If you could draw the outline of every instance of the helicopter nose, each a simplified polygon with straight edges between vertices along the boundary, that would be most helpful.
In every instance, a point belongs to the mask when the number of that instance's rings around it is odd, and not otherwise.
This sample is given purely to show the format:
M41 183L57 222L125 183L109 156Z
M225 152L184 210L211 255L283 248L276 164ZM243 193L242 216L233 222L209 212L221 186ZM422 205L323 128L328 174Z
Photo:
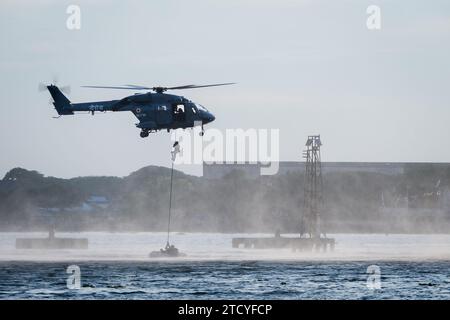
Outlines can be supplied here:
M211 113L210 112L206 112L203 119L203 123L209 123L215 120L215 116Z

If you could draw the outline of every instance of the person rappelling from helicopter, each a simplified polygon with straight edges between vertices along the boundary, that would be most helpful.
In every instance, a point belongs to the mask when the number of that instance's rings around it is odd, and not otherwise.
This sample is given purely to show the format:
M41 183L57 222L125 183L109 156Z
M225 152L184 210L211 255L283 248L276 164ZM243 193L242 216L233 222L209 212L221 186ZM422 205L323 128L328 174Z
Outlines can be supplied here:
M176 155L180 152L180 146L178 141L175 141L175 143L173 145L171 153L172 165L173 167L173 163L174 163L176 159Z
M179 252L179 250L172 244L170 244L170 235L171 213L172 201L173 171L174 163L176 159L177 154L180 153L180 144L176 140L172 147L171 155L172 165L171 170L169 200L169 211L167 231L167 239L165 248L155 252L150 253L150 257L174 257L185 256L185 254Z

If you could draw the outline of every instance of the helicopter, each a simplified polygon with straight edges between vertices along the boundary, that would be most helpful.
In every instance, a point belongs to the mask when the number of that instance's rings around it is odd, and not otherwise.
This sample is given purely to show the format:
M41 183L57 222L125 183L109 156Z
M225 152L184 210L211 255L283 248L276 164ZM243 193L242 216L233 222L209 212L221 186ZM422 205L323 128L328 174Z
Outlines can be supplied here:
M120 89L129 90L146 90L146 93L136 93L118 100L86 102L84 103L72 103L62 92L59 87L53 84L46 86L53 100L53 104L59 116L68 115L72 115L76 112L90 112L93 116L95 112L120 111L130 111L137 117L139 121L135 126L141 130L139 135L143 138L147 137L152 133L162 130L182 129L193 128L194 126L201 125L200 135L204 136L204 130L203 126L215 120L215 116L204 107L181 96L165 93L165 91L230 85L235 83L217 83L219 84L195 85L187 85L171 87L149 87L129 84L121 86L81 86L85 88Z

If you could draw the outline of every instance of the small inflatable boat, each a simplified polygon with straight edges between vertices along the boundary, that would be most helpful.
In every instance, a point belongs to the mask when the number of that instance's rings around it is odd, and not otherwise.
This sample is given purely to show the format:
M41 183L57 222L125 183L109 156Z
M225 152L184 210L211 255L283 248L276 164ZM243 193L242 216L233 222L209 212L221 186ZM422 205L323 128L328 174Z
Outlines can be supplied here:
M186 256L186 254L179 252L179 250L173 245L169 245L168 243L165 248L158 251L154 251L149 254L149 257L152 258L157 258L176 257L182 257Z

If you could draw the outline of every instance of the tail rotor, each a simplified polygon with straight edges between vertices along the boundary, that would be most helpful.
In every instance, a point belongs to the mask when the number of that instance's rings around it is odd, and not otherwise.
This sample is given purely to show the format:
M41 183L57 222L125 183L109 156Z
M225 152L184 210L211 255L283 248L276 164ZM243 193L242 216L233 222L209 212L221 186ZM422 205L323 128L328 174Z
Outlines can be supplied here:
M60 89L60 91L68 95L70 95L71 91L71 86L69 85L62 86L58 86L58 81L59 83L58 77L55 75L54 75L52 80L52 84L56 86ZM41 82L38 85L38 92L42 92L47 91L47 88L48 84ZM54 101L51 97L49 100L49 104L52 105L53 105Z

